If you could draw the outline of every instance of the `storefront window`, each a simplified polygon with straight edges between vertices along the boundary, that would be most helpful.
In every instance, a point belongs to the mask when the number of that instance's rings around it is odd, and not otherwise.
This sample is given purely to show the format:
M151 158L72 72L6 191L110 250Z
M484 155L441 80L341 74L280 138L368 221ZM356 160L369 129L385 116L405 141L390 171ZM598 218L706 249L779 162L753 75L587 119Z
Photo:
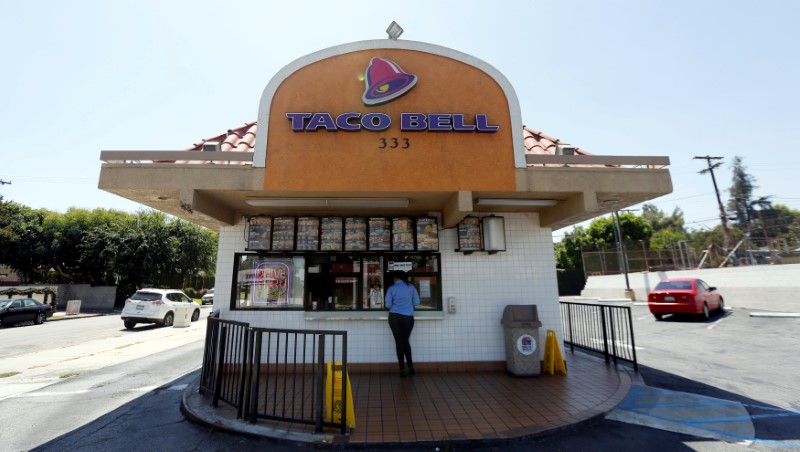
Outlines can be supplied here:
M234 271L235 279L232 297L232 309L303 309L307 311L385 311L384 300L386 291L393 282L388 272L399 270L408 272L409 282L417 288L421 302L417 310L442 310L439 253L390 253L384 254L314 253L302 255L273 255L236 253Z
M420 295L421 304L417 309L428 310L441 310L439 259L438 254L410 254L374 254L357 255L347 254L313 255L307 257L306 287L305 291L306 297L305 309L313 311L357 310L362 311L384 311L384 297L387 289L392 284L388 272L396 268L402 268L409 271L409 282L415 285Z
M234 274L236 278L231 299L233 309L300 309L303 305L303 284L305 269L305 256L267 256L255 254L237 254L235 258Z
M397 254L388 254L383 256L386 266L387 271L399 270L408 272L409 278L409 282L416 287L420 297L420 304L416 309L423 310L442 310L441 296L439 258L439 254L409 254L399 253Z

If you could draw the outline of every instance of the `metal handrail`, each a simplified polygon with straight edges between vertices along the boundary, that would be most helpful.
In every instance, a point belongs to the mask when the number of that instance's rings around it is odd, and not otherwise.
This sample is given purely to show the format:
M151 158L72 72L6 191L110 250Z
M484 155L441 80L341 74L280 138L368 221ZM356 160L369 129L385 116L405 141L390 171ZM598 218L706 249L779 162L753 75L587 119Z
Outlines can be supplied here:
M632 316L630 306L571 302L560 301L562 318L564 326L564 344L569 345L573 352L575 347L600 354L604 356L606 363L613 359L615 366L618 360L633 363L634 369L638 371Z

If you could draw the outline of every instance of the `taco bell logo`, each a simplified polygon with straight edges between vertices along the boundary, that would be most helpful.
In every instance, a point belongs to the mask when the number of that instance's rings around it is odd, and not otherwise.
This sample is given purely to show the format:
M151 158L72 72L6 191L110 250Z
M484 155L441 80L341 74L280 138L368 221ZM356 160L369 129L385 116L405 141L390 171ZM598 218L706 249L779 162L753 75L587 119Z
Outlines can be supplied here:
M403 95L408 92L416 85L417 79L415 75L407 73L396 63L390 60L378 57L373 57L368 66L365 73L365 83L366 87L362 99L365 105L372 106L387 103Z
M288 112L284 114L291 124L291 130L295 132L313 132L324 130L329 132L344 131L350 132L365 130L378 132L390 129L394 121L389 114L382 112L370 112L346 111L337 113L325 112ZM418 79L416 75L407 73L394 61L379 57L372 57L365 71L365 88L362 98L363 103L369 107L385 104L399 98L414 88ZM400 113L399 122L400 132L466 132L493 133L499 130L501 126L490 123L488 115L482 112L471 115L463 113L429 113L412 111Z

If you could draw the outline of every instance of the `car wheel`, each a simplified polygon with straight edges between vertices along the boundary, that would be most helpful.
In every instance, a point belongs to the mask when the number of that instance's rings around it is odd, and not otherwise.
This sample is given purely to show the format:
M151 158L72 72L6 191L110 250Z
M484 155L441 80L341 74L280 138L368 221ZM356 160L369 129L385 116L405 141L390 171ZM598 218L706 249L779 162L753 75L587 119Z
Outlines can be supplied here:
M710 318L710 314L708 306L708 304L704 302L702 315L704 320L708 320Z
M35 324L40 325L44 323L46 318L46 316L44 313L40 312L39 312L36 317L34 321Z
M137 323L132 321L126 320L128 321L124 321L124 325L126 329L130 329L129 330L134 328L136 324Z
M171 312L166 314L161 324L161 326L167 327L171 327L173 324L173 315Z
M724 302L723 298L720 297L718 309L720 313L724 313Z
M663 314L654 314L654 316L657 321L661 321L663 318Z
M195 309L192 315L191 320L193 322L198 320L200 315L200 311L199 309Z

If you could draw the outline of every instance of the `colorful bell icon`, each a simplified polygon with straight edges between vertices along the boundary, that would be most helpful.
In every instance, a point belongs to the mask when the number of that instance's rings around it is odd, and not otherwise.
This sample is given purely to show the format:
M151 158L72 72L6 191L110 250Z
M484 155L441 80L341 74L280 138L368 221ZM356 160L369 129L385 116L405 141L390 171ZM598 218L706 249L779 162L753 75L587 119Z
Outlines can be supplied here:
M365 82L366 88L362 98L364 104L369 106L378 105L389 102L403 95L412 89L415 85L418 78L414 75L406 73L398 64L390 60L373 56L366 70Z

